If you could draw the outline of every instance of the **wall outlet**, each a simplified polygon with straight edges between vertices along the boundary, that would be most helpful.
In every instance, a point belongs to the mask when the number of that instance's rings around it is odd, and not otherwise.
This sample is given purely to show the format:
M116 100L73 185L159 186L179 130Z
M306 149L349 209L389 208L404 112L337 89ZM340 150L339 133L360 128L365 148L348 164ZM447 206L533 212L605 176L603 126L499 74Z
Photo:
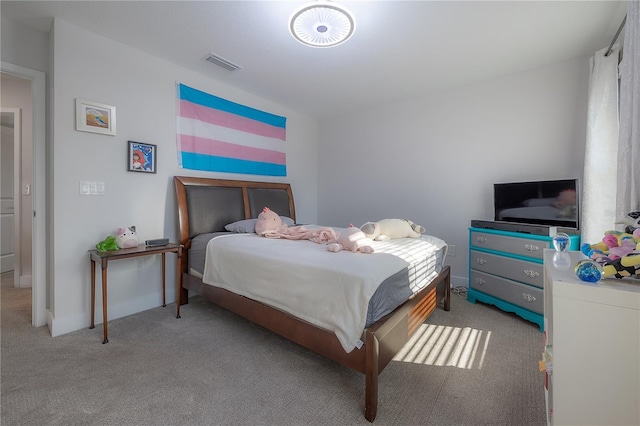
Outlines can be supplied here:
M448 256L455 257L456 255L456 246L454 245L448 245L448 249L447 254Z

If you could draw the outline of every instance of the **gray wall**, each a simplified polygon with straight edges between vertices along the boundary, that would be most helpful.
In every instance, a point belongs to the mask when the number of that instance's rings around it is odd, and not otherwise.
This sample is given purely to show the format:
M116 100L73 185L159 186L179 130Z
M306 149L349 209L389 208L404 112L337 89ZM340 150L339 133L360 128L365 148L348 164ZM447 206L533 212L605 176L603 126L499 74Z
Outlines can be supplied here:
M194 173L177 168L175 158L175 134L174 85L176 80L242 103L288 117L288 176L284 179L293 185L300 222L342 226L389 217L408 217L456 247L456 256L449 258L455 281L464 282L467 272L468 228L470 219L492 219L492 183L504 181L582 177L586 115L588 68L587 57L463 87L406 102L327 119L320 123L287 109L61 21L56 21L52 41L50 81L54 82L49 111L51 138L49 159L52 254L51 276L54 296L51 305L54 335L85 327L89 316L89 263L85 252L117 227L136 224L143 239L162 236L175 237L175 209L170 176L182 174L252 179L256 176ZM124 260L110 268L110 319L160 305L159 261L151 258L138 262ZM27 52L35 40L17 40L29 30L2 21L2 60L46 71L50 53L40 47L49 40L36 31L35 52ZM74 131L74 98L84 98L117 106L118 134L114 137ZM159 147L158 176L141 175L125 172L126 140L156 143ZM79 197L78 181L91 179L107 183L104 197ZM169 262L168 301L174 298L172 262ZM100 53L90 48L93 44L102 46ZM12 38L6 58L7 35Z
M44 72L48 72L49 68L49 34L23 25L2 17L1 20L1 26L0 49L2 61Z
M53 181L54 289L52 334L57 335L87 326L90 313L90 263L86 252L119 227L136 225L139 241L166 236L176 242L177 220L173 176L184 175L251 180L288 181L296 195L296 210L300 221L309 223L317 220L317 121L263 99L220 83L206 76L185 69L60 20L55 20L53 30L53 118L52 123ZM178 168L176 149L176 81L248 106L287 117L287 176L282 178L249 175L199 172ZM161 302L160 256L115 261L109 268L109 318L115 318L159 306ZM113 136L75 131L75 98L116 106L117 134ZM157 144L157 175L127 172L127 144L129 140ZM105 196L79 196L79 181L105 182ZM175 300L175 263L171 259L167 264L167 304ZM100 320L102 313L99 291L96 314Z
M407 218L424 226L431 233L456 246L456 256L449 259L455 282L466 285L468 266L468 229L471 219L493 220L493 183L514 181L582 177L586 128L588 59L582 58L437 93L431 96L376 109L333 117L320 122L319 149L319 164L325 165L319 179L318 217L320 222L343 226L392 217Z
M47 119L50 124L47 151L47 207L49 224L48 273L50 278L49 325L54 336L86 327L90 317L90 263L86 252L121 226L137 225L140 240L165 236L175 240L177 233L176 211L172 175L185 175L238 179L284 181L290 182L296 197L297 218L302 222L317 223L317 121L246 92L241 91L62 21L55 20L51 35L2 19L2 61L47 72L48 86ZM181 82L231 100L287 117L287 177L275 178L247 175L198 172L177 168L175 142L175 82ZM109 318L113 319L161 305L160 256L117 261L109 269ZM76 131L74 102L77 97L116 106L117 136L108 136ZM158 174L150 175L126 172L126 147L129 139L158 145ZM105 196L79 196L79 181L105 182ZM175 300L175 263L167 261L167 304ZM101 323L101 293L97 291L96 322Z

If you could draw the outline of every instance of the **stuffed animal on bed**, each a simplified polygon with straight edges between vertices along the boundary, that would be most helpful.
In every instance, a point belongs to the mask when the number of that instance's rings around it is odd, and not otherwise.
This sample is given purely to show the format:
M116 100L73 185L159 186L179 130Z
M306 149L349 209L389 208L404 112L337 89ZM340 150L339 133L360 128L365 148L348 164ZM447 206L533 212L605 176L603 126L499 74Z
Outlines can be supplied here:
M278 214L267 207L264 207L262 212L258 216L255 226L255 231L258 235L262 236L266 236L268 234L278 233L285 228L287 228L287 225L283 223L281 218Z
M358 228L351 225L340 233L337 239L331 240L327 243L327 250L334 252L338 252L342 250L348 250L346 251L365 253L369 254L374 252L374 248L370 246L370 239Z
M265 206L262 211L258 216L255 226L255 232L260 236L275 239L304 240L308 240L320 244L326 243L337 238L338 234L331 227L317 227L310 229L304 226L289 226L283 222L280 216Z
M406 238L420 238L421 234L425 232L425 228L412 222L413 221L402 219L383 219L376 222L368 222L361 226L360 228L364 233L366 237L376 241L386 241L391 239Z

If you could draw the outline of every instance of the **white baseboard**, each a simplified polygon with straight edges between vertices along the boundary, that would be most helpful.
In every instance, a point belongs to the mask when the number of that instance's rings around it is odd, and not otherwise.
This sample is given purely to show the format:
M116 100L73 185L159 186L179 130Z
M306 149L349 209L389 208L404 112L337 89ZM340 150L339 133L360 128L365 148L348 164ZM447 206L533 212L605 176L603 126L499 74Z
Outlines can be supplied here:
M109 321L161 306L161 294L150 294L146 296L118 304L109 304L108 309L108 319ZM80 314L60 318L52 317L50 320L50 329L53 337L65 334L85 328L89 328L90 324L90 310ZM101 303L96 297L96 304L94 322L96 329L100 328L99 334L102 330L102 326L97 327L103 323L103 313ZM170 312L171 308L167 308L167 315L171 315L175 318L175 304L173 310L174 312ZM166 299L167 304L175 302L175 300Z
M19 283L19 287L22 288L31 288L32 286L32 276L30 275L22 275L24 276L20 276Z
M53 331L53 315L50 309L48 309L47 312L47 321L46 323L49 330L50 335L53 336L52 329Z
M460 286L464 287L468 287L469 281L468 277L451 276L451 288L460 287Z

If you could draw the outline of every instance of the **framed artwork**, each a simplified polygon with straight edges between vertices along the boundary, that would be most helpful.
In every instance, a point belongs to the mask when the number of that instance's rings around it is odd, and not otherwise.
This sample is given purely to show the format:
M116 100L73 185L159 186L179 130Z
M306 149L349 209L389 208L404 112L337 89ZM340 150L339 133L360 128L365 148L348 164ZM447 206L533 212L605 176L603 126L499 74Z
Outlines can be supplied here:
M157 146L153 144L144 143L132 141L128 141L128 171L148 173L157 173Z
M116 135L116 111L114 106L94 102L82 99L76 98L76 130L81 131L104 134L114 136Z

